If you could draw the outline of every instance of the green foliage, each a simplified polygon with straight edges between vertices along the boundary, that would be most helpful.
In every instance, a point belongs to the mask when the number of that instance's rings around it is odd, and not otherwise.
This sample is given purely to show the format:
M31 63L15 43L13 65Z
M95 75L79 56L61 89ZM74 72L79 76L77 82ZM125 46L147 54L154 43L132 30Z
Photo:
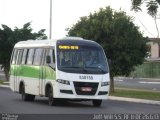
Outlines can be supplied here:
M9 72L10 58L11 54L14 46L17 42L26 40L31 39L45 39L48 37L44 34L45 30L43 29L41 30L36 33L37 32L32 33L33 30L30 25L31 25L30 21L29 23L24 24L23 28L18 29L20 28L15 27L15 29L13 30L6 25L2 25L2 29L0 29L0 65L1 63L4 69L4 71L6 75L7 81L9 77L8 70Z
M157 32L157 38L159 38L159 30L157 22L157 17L158 19L157 15L158 13L158 9L160 5L160 0L131 0L132 4L132 5L131 9L137 12L140 11L142 11L141 7L143 7L140 5L145 4L147 9L147 13L154 19Z
M78 36L82 37L86 39L94 40L102 45L109 60L110 58L111 60L111 64L110 69L111 73L111 77L119 75L129 75L136 65L144 63L143 62L144 58L146 54L146 40L138 30L138 29L139 28L134 25L132 17L126 15L126 13L122 11L118 12L113 10L109 7L104 8L106 9L100 9L99 11L89 15L88 17L81 17L81 19L74 25L69 29L68 35L71 36Z
M141 6L142 4L146 4L147 9L147 13L153 17L155 17L157 14L160 3L160 0L131 0L132 4L132 8L130 9L137 11L135 12L142 11Z
M132 8L130 9L137 11L135 12L141 11L141 8L140 7L142 3L142 0L131 0L132 4Z

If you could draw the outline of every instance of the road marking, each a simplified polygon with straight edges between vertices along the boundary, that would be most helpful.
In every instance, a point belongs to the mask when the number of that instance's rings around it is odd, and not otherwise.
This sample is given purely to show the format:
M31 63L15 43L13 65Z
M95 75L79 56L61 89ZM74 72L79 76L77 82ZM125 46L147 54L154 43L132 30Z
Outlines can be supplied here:
M140 81L139 83L152 84L160 84L160 82L150 82Z
M157 91L157 89L155 88L152 89L153 91Z
M114 81L122 82L123 80L114 79L116 80Z

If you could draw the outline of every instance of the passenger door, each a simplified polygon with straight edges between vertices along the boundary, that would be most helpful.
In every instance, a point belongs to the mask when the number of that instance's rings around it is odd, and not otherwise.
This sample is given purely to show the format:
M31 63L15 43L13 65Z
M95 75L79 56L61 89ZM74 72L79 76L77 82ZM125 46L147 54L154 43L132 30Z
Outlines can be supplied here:
M52 48L48 49L44 49L42 55L42 63L40 69L40 78L39 83L40 89L39 91L40 95L45 95L45 84L47 79L51 79L55 78L52 76L55 76L55 61L54 63L55 59L54 54L54 49ZM50 64L46 63L46 60L47 56L50 56L51 60L51 63Z
M47 51L46 49L42 49L40 56L41 56L40 70L39 73L40 71L39 78L39 95L45 95L45 85L46 75L45 62L46 55Z
M17 57L15 62L14 71L14 89L15 91L19 91L19 82L21 74L21 65L23 50L22 49L18 49L17 52Z

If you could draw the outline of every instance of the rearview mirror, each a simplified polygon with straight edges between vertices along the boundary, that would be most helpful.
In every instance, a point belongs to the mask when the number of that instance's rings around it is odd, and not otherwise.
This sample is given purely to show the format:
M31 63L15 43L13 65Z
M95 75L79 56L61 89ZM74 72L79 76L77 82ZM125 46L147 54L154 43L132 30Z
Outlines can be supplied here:
M47 64L51 63L51 57L50 56L46 56L46 62Z

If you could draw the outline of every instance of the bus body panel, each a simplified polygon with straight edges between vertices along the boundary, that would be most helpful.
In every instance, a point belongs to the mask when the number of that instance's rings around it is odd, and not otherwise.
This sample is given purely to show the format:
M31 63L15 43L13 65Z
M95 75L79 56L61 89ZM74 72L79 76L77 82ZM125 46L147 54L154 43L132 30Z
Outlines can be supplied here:
M24 66L22 67L21 65L21 74L16 76L16 78L19 78L15 80L15 76L13 75L10 76L10 86L11 90L13 90L15 92L19 92L19 87L21 82L23 82L25 86L25 91L27 94L40 95L44 96L45 94L45 88L46 84L50 82L53 86L54 84L53 80L54 82L56 78L56 72L52 69L47 66ZM16 70L14 65L12 65L12 70L10 71L14 72L17 71L17 67Z
M66 80L70 82L70 85L68 85L56 82L55 83L54 88L53 86L54 92L54 97L57 98L64 98L81 99L107 99L108 95L109 94L99 95L97 94L101 91L102 92L107 92L105 91L109 92L109 85L105 86L102 87L101 84L103 82L107 82L109 83L110 81L109 77L109 73L108 73L104 75L100 75L86 74L79 74L71 73L67 73L59 71L58 70L57 79L64 80ZM78 95L76 92L76 88L74 84L74 83L78 83L79 82L88 84L89 83L98 83L97 90L95 94L93 95ZM73 94L61 93L60 90L70 90L74 93ZM83 77L83 79L79 79L82 77ZM85 88L85 85L84 86Z

